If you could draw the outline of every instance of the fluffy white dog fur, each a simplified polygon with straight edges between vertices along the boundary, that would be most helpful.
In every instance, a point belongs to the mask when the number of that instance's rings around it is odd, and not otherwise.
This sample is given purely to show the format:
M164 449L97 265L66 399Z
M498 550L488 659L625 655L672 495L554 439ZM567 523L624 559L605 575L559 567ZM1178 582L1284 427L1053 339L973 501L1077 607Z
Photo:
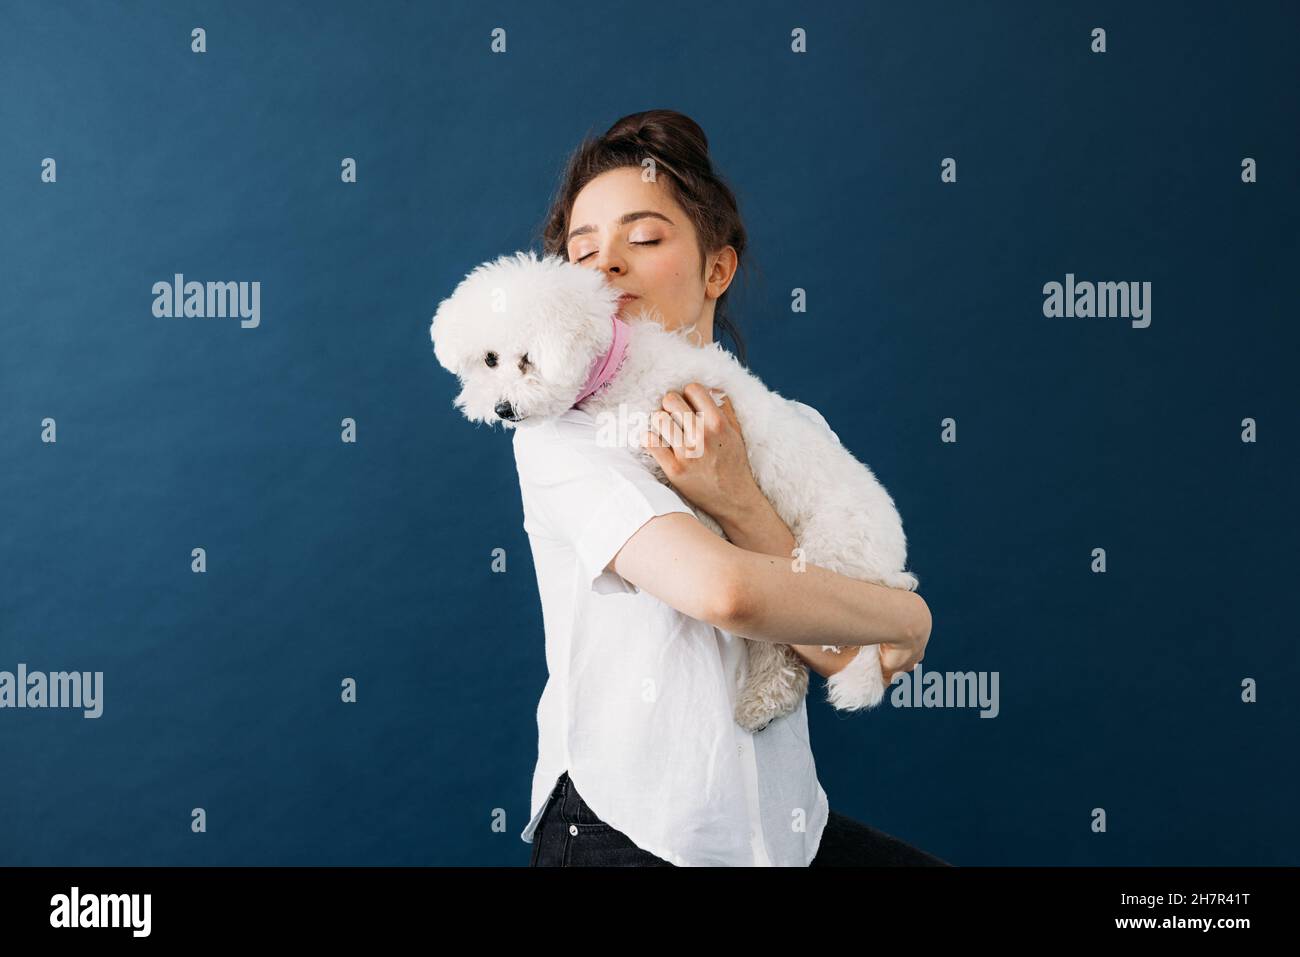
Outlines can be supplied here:
M805 561L854 578L911 590L919 584L916 576L906 570L906 538L893 500L869 468L784 398L769 389L720 344L702 347L691 344L685 331L669 332L643 314L631 320L627 355L614 378L580 405L598 420L634 423L622 440L660 482L671 486L651 455L639 446L641 434L666 393L696 381L730 396L742 430L754 478L803 550ZM524 417L561 415L573 406L595 362L609 351L619 291L607 284L601 272L527 251L476 267L438 307L430 331L437 361L460 380L462 388L453 403L471 422L502 423L507 430ZM753 732L797 708L807 690L807 668L787 646L748 639L749 669L734 712L738 724ZM878 646L863 646L850 663L828 680L828 701L840 711L875 707L885 694ZM724 532L707 513L694 509L701 522L721 536ZM496 410L508 401L513 419L503 419Z

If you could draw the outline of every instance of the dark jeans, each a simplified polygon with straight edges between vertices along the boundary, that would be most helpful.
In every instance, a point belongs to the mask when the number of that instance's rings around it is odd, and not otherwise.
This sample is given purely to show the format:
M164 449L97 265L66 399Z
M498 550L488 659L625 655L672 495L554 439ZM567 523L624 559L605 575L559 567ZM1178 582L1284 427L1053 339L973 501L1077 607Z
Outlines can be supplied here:
M529 866L673 866L668 862L638 847L626 835L601 821L582 800L566 771L559 776L533 836L533 848ZM819 848L810 866L951 866L946 862L885 833L830 809Z
M638 847L626 835L601 821L584 802L565 771L559 777L533 836L533 849L529 866L659 866L672 867L670 863Z

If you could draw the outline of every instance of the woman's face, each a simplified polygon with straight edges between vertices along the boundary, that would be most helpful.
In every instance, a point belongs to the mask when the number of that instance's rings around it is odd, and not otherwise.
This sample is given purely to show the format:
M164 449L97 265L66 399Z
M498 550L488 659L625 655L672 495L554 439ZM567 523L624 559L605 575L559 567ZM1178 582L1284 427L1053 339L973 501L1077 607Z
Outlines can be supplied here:
M736 256L732 246L707 258L702 270L698 242L693 224L664 188L657 183L644 181L638 167L625 167L605 172L588 183L576 196L571 212L567 248L569 261L601 271L613 287L638 297L620 306L620 317L626 319L651 306L650 317L668 329L693 328L697 346L713 342L713 318L717 298L725 291L736 271Z

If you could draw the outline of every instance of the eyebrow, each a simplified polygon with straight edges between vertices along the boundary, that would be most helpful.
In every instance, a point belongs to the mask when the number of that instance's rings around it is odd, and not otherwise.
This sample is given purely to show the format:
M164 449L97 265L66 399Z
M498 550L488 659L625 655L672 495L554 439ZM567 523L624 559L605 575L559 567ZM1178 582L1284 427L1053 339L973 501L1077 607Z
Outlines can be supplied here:
M675 225L667 216L652 210L641 210L625 213L618 221L618 225L624 225L643 218L658 218L670 224ZM592 225L586 225L576 228L569 233L566 242L571 240L579 235L594 232L596 227Z

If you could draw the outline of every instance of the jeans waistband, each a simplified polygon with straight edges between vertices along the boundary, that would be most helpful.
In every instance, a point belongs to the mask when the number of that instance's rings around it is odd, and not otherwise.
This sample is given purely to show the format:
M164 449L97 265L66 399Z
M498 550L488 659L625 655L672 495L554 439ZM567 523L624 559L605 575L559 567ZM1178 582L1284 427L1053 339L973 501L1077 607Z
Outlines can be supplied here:
M586 804L579 794L566 770L558 777L553 794L555 801L556 812L563 823L590 826L603 825L605 824Z

